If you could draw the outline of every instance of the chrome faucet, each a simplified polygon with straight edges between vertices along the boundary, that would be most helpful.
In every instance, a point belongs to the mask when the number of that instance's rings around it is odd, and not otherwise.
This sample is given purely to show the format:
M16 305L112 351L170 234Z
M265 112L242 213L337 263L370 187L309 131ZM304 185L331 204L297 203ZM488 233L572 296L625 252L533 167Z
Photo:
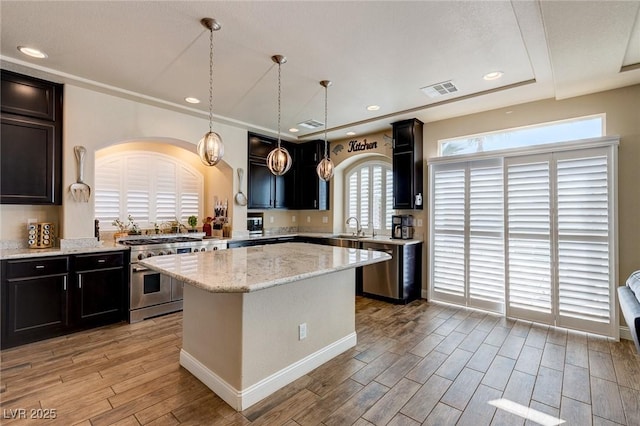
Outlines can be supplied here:
M357 217L351 216L353 217L349 217L346 221L347 226L353 218L356 222L356 236L360 236L362 232L363 232L361 227L360 226L359 221Z

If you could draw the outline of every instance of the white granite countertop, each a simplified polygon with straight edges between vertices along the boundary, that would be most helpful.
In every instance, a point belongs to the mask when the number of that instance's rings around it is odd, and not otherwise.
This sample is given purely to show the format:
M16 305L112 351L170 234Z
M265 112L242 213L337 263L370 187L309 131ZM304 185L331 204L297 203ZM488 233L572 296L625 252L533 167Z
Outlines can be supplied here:
M155 257L142 260L139 264L160 272L210 292L221 293L253 292L303 279L384 261L390 260L391 256L383 252L352 249L304 243L281 243L283 244L265 245L196 253Z
M37 249L22 248L0 249L0 260L19 259L33 258L51 256L59 256L96 253L114 251L128 250L128 247L117 245L112 242L104 242L101 246L85 247L61 248L60 247Z
M421 238L407 239L394 239L388 236L377 236L373 237L369 236L357 238L346 234L324 233L311 233L299 232L301 233L281 234L267 235L247 237L240 237L224 238L223 240L230 242L233 241L250 241L264 239L268 239L292 237L329 238L333 238L356 239L357 241L368 242L377 242L386 244L403 245L407 245L418 244L423 242Z

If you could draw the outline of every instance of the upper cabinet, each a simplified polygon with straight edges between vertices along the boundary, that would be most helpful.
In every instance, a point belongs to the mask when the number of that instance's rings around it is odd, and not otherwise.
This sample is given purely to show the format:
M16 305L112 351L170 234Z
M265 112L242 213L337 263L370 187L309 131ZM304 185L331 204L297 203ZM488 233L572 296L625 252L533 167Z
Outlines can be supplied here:
M291 169L282 176L274 176L269 170L266 164L267 154L277 146L277 140L253 133L248 133L248 209L268 209L273 208L286 209L329 210L329 183L323 181L317 176L316 167L324 151L324 141L315 141L299 144L295 144L282 141L281 145L289 151L293 161Z
M62 109L63 89L61 85L3 70L1 70L1 83L0 111L2 143L0 145L0 204L62 204Z
M266 159L270 151L274 149L277 145L277 140L275 139L252 133L248 133L248 151L249 155L248 162L248 209L292 208L294 203L293 194L293 189L295 182L295 178L292 172L293 168L283 176L276 176L271 173L266 164ZM287 142L281 142L282 147L286 148L294 157L294 145Z
M322 180L318 177L316 169L318 164L324 153L324 141L320 140L299 144L298 147L297 164L295 165L297 172L297 177L296 181L297 187L296 208L303 210L329 210L329 191L330 183Z
M393 123L393 181L394 209L423 209L423 160L422 156L423 136L423 123L417 119L410 119Z

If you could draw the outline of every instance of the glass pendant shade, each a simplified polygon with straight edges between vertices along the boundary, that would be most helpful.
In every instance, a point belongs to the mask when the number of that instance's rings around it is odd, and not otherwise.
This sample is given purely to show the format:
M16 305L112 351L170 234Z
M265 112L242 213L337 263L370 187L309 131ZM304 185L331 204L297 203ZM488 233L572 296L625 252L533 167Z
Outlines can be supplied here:
M220 136L218 133L211 131L206 133L202 139L199 142L197 146L197 151L202 163L208 166L213 166L219 163L224 154L224 145Z
M273 175L280 176L286 173L291 167L292 163L292 159L287 149L280 146L278 146L269 153L266 160L267 166Z
M321 179L324 181L328 181L332 178L334 171L334 165L331 159L325 156L318 164L316 170L319 177Z

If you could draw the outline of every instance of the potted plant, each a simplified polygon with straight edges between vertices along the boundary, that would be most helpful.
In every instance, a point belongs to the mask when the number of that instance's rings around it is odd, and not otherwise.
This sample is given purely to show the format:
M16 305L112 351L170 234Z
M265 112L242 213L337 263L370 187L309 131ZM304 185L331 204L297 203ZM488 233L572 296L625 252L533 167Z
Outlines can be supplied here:
M196 216L189 216L187 220L188 223L191 228L189 231L190 232L197 232L196 225L197 227L198 221L198 220Z

